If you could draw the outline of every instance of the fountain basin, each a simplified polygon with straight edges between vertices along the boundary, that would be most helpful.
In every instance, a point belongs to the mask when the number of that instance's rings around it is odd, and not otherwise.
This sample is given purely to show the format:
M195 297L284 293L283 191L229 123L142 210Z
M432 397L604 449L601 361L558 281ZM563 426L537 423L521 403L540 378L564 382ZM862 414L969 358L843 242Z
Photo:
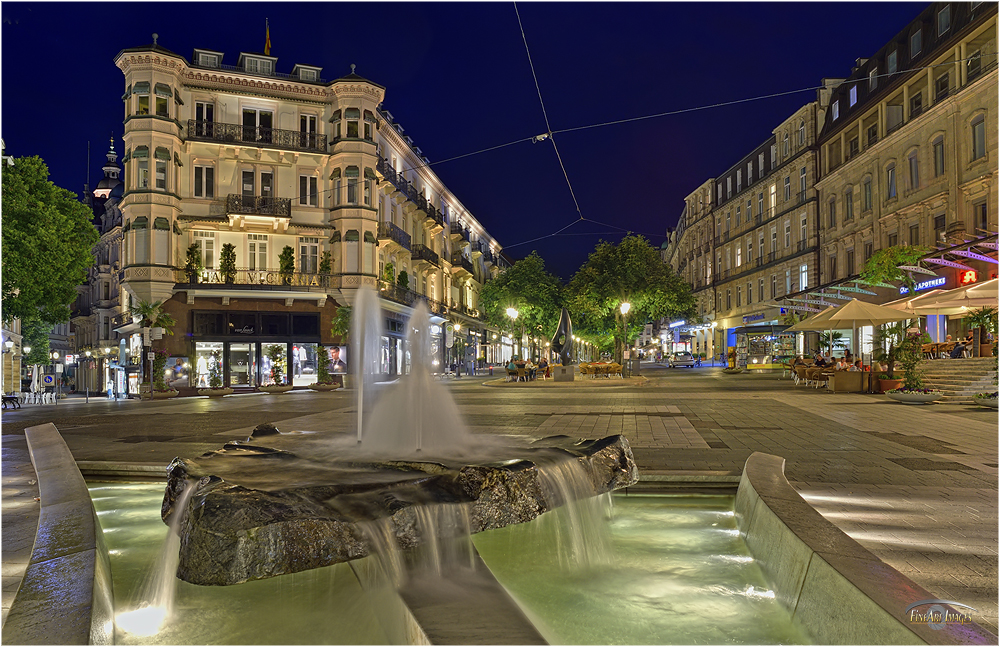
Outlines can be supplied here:
M467 463L457 458L377 460L352 455L347 446L331 450L329 437L286 434L234 443L195 459L176 458L168 469L168 482L160 515L164 520L181 513L178 578L197 585L228 585L313 569L372 555L372 524L387 524L398 548L406 549L423 545L428 531L417 522L417 511L428 506L455 505L466 509L470 533L526 522L562 504L571 496L550 487L551 475L568 465L584 476L582 498L633 485L639 477L628 441L620 435L585 442L557 436L522 447L491 448L489 459ZM195 489L185 509L174 506L186 486L193 481Z

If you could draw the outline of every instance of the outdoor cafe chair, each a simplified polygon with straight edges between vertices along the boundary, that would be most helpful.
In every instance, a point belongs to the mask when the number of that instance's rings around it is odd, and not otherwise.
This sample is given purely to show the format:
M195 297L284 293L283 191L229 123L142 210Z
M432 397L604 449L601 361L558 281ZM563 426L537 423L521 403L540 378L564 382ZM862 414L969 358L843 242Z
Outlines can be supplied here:
M527 369L524 367L519 367L516 371L516 381L527 381Z

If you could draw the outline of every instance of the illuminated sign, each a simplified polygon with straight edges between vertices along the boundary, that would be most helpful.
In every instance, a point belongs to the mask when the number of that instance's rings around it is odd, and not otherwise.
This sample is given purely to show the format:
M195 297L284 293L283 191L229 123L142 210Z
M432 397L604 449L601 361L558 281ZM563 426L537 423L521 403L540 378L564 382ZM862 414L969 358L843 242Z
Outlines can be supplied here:
M919 291L936 287L943 286L946 282L946 277L936 277L920 283L915 286L915 291ZM906 294L910 291L906 286L899 288L901 294Z
M967 270L959 273L959 284L964 285L977 282L978 278L977 272L974 270Z
M755 321L759 321L764 320L765 316L762 312L757 314L749 315L744 315L742 318L743 323L749 323Z
M680 321L671 323L668 328L673 328L684 325L686 321L682 320Z

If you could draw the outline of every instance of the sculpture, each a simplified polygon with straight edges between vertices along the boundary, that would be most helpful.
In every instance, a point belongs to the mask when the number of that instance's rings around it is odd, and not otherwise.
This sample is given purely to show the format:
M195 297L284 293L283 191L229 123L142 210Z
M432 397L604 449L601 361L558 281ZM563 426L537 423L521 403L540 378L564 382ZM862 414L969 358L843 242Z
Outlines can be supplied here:
M572 324L568 310L564 307L562 309L556 332L553 334L552 350L559 355L563 366L569 366L573 361L571 353L573 343Z

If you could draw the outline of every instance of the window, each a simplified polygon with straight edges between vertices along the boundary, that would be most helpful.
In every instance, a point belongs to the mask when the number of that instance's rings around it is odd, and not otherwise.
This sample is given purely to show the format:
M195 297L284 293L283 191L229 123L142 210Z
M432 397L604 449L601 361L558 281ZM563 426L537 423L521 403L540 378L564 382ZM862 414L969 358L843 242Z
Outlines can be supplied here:
M249 57L244 60L244 70L249 73L269 75L272 74L272 66L273 62L269 60L250 58Z
M316 134L317 128L317 117L314 115L300 115L300 122L299 126L300 136L300 146L304 148L316 148L318 143Z
M829 272L829 279L834 280L838 278L837 271L837 256L832 256L828 258Z
M740 225L741 221L741 207L737 205L736 209L735 222L735 226L737 227Z
M783 157L787 158L790 154L789 147L789 138L788 133L784 133L783 140L782 151Z
M799 270L799 289L804 290L808 289L808 264L801 264Z
M737 170L736 179L737 188L737 192L739 192L742 188L742 170Z
M263 197L273 197L273 173L269 172L261 172L260 177L261 191L260 195Z
M202 102L195 102L195 136L201 136L214 137L214 103Z
M856 85L849 88L849 106L854 106L857 102L857 87Z
M197 245L201 253L203 267L207 269L213 269L215 262L214 254L215 232L195 231L193 232L194 244Z
M752 305L752 281L747 283L746 299L747 305Z
M798 132L798 146L803 146L805 143L805 124L804 120L800 120Z
M201 66L206 67L217 68L219 65L219 57L215 54L199 53L198 61Z
M148 175L149 171L148 164L148 159L141 159L137 161L137 188L143 189L148 188Z
M877 67L869 71L869 80L868 89L870 93L877 88L878 84L878 71Z
M764 213L763 198L764 195L762 191L758 195L758 215L763 216Z
M777 154L777 149L776 144L771 144L770 149L770 160L772 168L775 166Z
M983 115L978 115L971 124L972 136L972 159L976 160L986 156L985 125L985 120Z
M894 164L887 167L886 171L887 193L887 199L893 199L897 197L896 188L896 179L895 168Z
M764 175L764 153L760 153L758 156L758 167L759 175L762 176Z
M742 287L737 285L736 290L736 306L739 307L741 306L741 301Z
M871 211L873 198L872 193L872 183L870 177L866 177L863 181L862 189L863 187L863 212L867 212Z
M739 244L736 247L735 265L737 269L742 266L742 248Z
M939 76L935 81L935 101L939 101L948 96L949 90L949 76L947 72Z
M149 82L136 82L133 88L133 92L136 96L135 113L137 115L148 115L150 110L150 86Z
M264 109L244 107L242 110L242 141L247 142L259 142L264 144L271 143L272 139L273 119L273 111Z
M316 71L308 69L300 69L298 72L298 76L300 80L307 81L316 81Z
M808 233L807 218L804 214L801 218L800 227L800 240L803 241L803 247L808 238Z
M364 181L363 190L363 201L365 205L370 207L372 203L372 179L366 177Z
M772 273L771 277L771 291L770 298L775 299L777 296L776 279L776 275Z
M299 205L318 206L318 179L314 176L299 176Z
M910 97L909 105L910 113L910 118L914 117L918 115L922 112L922 95L918 92Z
M721 182L717 184L717 201L721 203L722 197L722 186Z
M898 233L890 233L887 238L887 242L889 247L893 247L898 245Z
M319 239L312 237L303 237L299 239L299 271L308 274L317 273L318 247Z
M255 173L251 170L244 170L242 173L242 180L241 191L243 196L248 197L256 195L255 188Z
M349 138L359 138L359 121L361 116L359 108L347 108L345 111L345 117L347 121L347 132L346 136Z
M746 217L748 222L750 221L752 214L752 198L748 198L746 206Z
M746 255L747 263L750 264L753 256L752 251L752 236L748 236L746 239Z
M786 220L784 224L784 229L785 247L786 249L791 246L791 228L790 221Z
M845 268L846 276L852 276L855 272L855 257L854 248L846 250L846 261Z
M845 206L844 221L847 222L853 220L854 215L853 208L853 187L848 187L845 192Z
M944 214L935 215L933 222L934 226L934 242L942 241L944 240L944 236L946 224L946 218Z
M911 59L916 57L922 51L922 32L918 27L918 30L913 33L910 38L910 55Z
M804 199L804 194L806 190L807 186L806 168L804 165L800 170L800 180L799 184L800 200Z
M867 130L867 146L871 146L878 142L878 125L877 123L870 126Z
M982 54L981 50L978 50L969 57L967 61L967 78L970 82L978 77L982 71Z
M974 221L975 226L979 231L975 233L985 234L990 231L989 225L988 206L987 202L976 203L973 207Z
M832 107L832 119L835 120L839 118L839 100L833 102Z
M859 152L859 141L858 137L854 137L848 141L848 149L846 158L849 160L856 156Z
M914 224L909 227L909 245L915 246L920 244L919 224Z
M214 167L208 166L194 166L194 197L207 198L214 198Z
M864 255L866 263L872 256L873 254L873 242L864 242Z
M917 151L913 150L908 156L909 180L911 189L919 188L919 169Z
M748 185L752 183L753 179L752 170L752 162L748 162L747 165L747 179Z
M758 239L758 257L763 263L764 253L764 233L760 231Z
M732 308L731 290L727 288L726 295L726 308L727 310Z
M898 51L894 50L887 55L887 74L894 74L897 70L897 52Z
M250 270L268 270L267 247L267 236L259 234L248 234L248 261Z
M789 294L792 290L791 283L791 270L786 268L785 275L785 284L786 282L785 290L785 294Z
M732 192L732 177L726 177L726 197L727 199L731 198Z
M828 228L832 228L836 227L836 203L835 198L831 198L829 202L828 211Z
M950 29L950 5L947 5L939 11L937 15L937 33L939 37Z
M764 287L765 283L763 278L758 278L758 302L762 302L765 298Z
M771 242L770 251L772 258L776 252L778 247L777 242L777 232L776 228L772 227L771 232Z
M345 169L345 175L347 179L347 204L358 204L357 188L359 173L358 167L354 166L350 166Z
M155 159L155 173L156 189L163 190L167 190L167 161L160 159Z
M784 200L790 200L790 177L786 176L784 179L783 188L783 192Z

